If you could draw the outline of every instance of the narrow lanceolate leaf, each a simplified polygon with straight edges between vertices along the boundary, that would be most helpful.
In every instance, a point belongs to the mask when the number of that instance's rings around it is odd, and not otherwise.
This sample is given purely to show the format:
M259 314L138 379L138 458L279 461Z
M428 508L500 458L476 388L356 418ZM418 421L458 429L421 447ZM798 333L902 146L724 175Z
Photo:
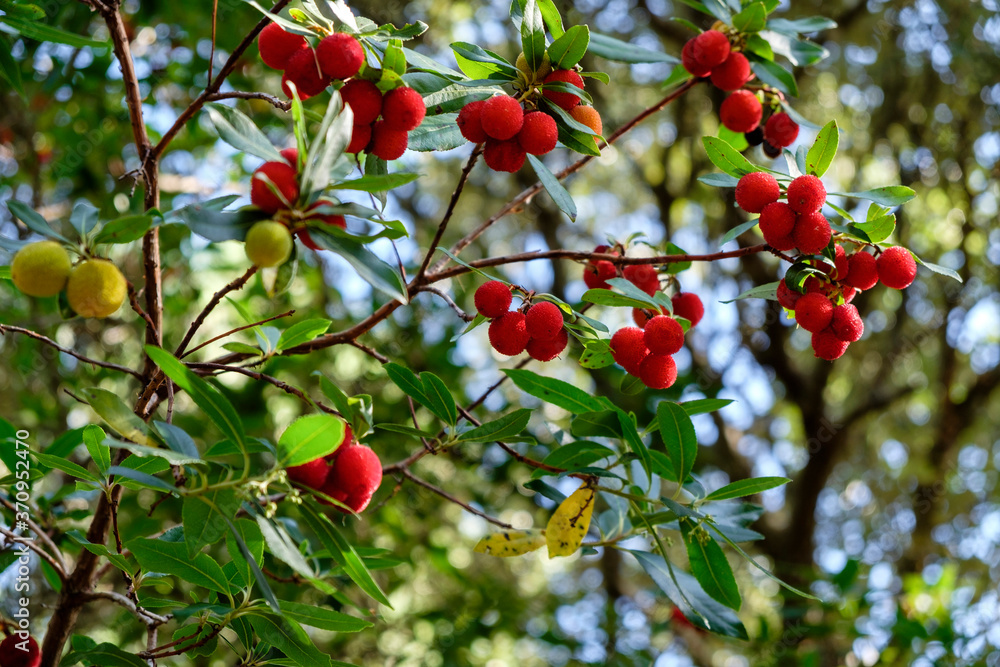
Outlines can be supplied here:
M50 455L40 452L34 452L33 455L38 463L51 469L57 469L77 478L96 483L100 482L98 477L84 468L64 458Z
M331 664L329 656L319 650L301 627L294 621L271 614L255 614L249 617L251 624L261 640L273 646L283 653L297 665L313 665L317 667L326 667Z
M836 120L830 120L820 131L807 154L806 161L807 173L817 176L821 176L826 173L834 158L838 149L839 141L839 131Z
M158 443L150 437L147 425L128 408L117 395L107 390L96 388L89 388L81 392L95 412L103 418L107 424L123 437L134 442L148 446L154 446Z
M191 560L184 542L171 542L142 538L137 538L126 545L146 572L159 572L175 576L184 581L215 591L228 594L229 590L228 581L219 564L207 554L201 553Z
M325 319L309 319L295 324L283 331L276 346L277 351L288 349L307 342L326 332L332 322Z
M577 209L574 201L566 189L550 170L545 166L543 162L533 155L528 155L528 160L535 172L539 180L557 205L572 221L575 221L577 216Z
M680 62L676 57L662 52L652 50L599 33L591 33L590 37L589 52L594 55L613 61L627 63L665 63L674 64Z
M337 236L314 229L309 233L316 244L325 249L335 252L348 261L357 272L359 276L373 287L394 299L404 303L408 302L405 282L397 269L384 261L363 245L347 237Z
M334 610L295 602L280 600L281 612L284 616L301 624L334 632L357 632L374 626L371 622Z
M453 427L457 422L457 407L451 392L442 380L431 372L423 372L420 376L426 400L425 406L436 416Z
M666 400L657 405L657 416L661 435L677 476L676 482L683 483L693 467L697 453L697 441L693 423L685 410L678 404Z
M872 189L860 192L836 193L828 193L835 195L840 195L868 200L884 206L892 207L901 205L909 201L915 197L915 192L910 187L901 186L886 186Z
M398 386L404 393L423 405L427 399L425 393L424 385L420 378L408 368L399 364L390 362L383 365L384 369L392 382Z
M0 43L0 75L24 100L25 96L19 63L15 61L10 52L10 44L5 40Z
M570 555L578 550L589 528L593 511L595 496L594 488L588 484L584 484L560 504L546 526L546 542L548 549L549 557L566 556Z
M474 552L499 557L516 557L536 550L546 545L545 531L536 529L528 530L509 530L489 535L481 539L474 548Z
M0 16L0 21L5 23L19 32L23 36L34 40L64 44L77 48L85 47L102 48L111 46L108 42L96 40L80 36L52 26L47 25L37 20L27 20L16 18L12 15Z
M278 441L279 465L283 467L297 466L325 456L336 450L340 445L345 433L345 422L336 416L325 414L316 414L302 417L291 423L282 434Z
M88 451L102 475L107 475L107 471L111 464L110 450L104 442L106 435L102 428L96 425L89 425L84 428L83 436L84 442Z
M681 532L687 549L691 572L708 595L730 608L738 611L741 604L740 593L732 569L724 553L719 545L707 532L702 530L690 519L680 521Z
M488 442L501 441L506 438L514 436L522 432L527 426L532 411L528 409L518 409L496 420L485 423L478 427L462 433L458 438L458 442Z
M585 54L590 42L590 32L587 25L577 25L570 28L549 46L548 52L553 69L569 69L575 66Z
M228 527L227 520L234 519L241 502L234 489L225 487L211 490L201 495L184 497L182 508L182 518L185 531L185 539L190 557L195 557L204 546L214 544L225 537Z
M525 6L521 29L522 49L526 60L531 70L536 70L541 66L545 52L545 26L536 0L528 0Z
M230 145L237 149L268 161L284 161L279 152L250 118L235 108L217 103L206 105L206 110L221 139Z
M609 407L586 391L567 382L542 376L527 370L519 369L504 369L504 373L522 390L551 404L556 405L576 414L603 410Z
M738 178L748 173L760 170L751 163L741 154L737 151L726 141L717 137L703 136L703 143L709 158L713 164L725 173Z
M17 200L8 200L7 205L11 214L25 224L28 228L37 233L50 239L60 241L67 244L73 244L66 237L59 233L39 214L27 205Z
M705 502L738 498L751 495L765 491L788 483L790 479L782 477L760 477L735 481L709 494L704 500Z
M148 667L148 663L142 660L135 655L124 651L112 643L103 643L84 650L74 650L61 659L60 665L74 665L81 661L91 665L100 665L104 667Z

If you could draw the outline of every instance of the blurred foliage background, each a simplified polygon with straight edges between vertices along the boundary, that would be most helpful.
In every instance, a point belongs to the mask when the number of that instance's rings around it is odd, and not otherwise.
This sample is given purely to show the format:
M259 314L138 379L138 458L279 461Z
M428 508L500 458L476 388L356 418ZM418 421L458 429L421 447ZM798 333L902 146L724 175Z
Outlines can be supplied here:
M678 357L682 379L668 392L621 396L617 367L588 373L570 360L545 365L545 372L608 396L649 421L658 398L729 397L737 401L717 414L696 417L702 477L710 488L751 475L787 475L794 483L765 494L754 552L762 563L825 599L821 605L793 597L743 563L736 572L746 596L742 616L753 639L746 643L713 638L672 620L672 610L641 570L612 550L552 562L539 553L507 561L471 553L486 523L413 484L388 478L364 518L347 522L358 545L387 548L394 556L378 574L395 607L381 610L375 632L318 637L334 657L361 665L818 665L1000 665L1000 502L998 498L1000 379L1000 229L997 225L1000 146L1000 16L995 0L785 1L789 19L822 13L841 27L815 37L831 54L820 66L799 72L797 110L820 125L835 117L843 130L840 153L826 178L828 190L855 191L896 182L915 188L918 197L898 212L897 242L962 274L962 285L923 269L904 293L879 288L858 297L867 333L834 365L813 359L807 337L770 301L723 302L753 285L776 280L778 261L764 255L697 266L679 276L684 289L700 293L708 312ZM703 187L695 178L711 169L699 138L717 132L719 93L699 87L637 129L569 183L581 216L570 224L544 195L495 226L466 252L472 258L550 247L581 249L640 231L654 244L670 240L691 253L714 252L723 233L743 220L728 191ZM13 198L29 203L51 220L65 218L76 201L88 200L108 219L142 209L129 172L139 166L122 97L121 76L109 50L42 44L0 32L0 43L20 65L28 97L0 91L0 203ZM205 84L210 52L211 3L124 2L151 133L162 133ZM0 404L3 416L43 446L96 418L69 394L97 384L133 401L138 386L21 337L0 337ZM471 401L497 379L506 362L490 351L484 327L454 342L463 325L443 301L426 293L362 340L417 371L431 369ZM543 524L554 504L522 486L531 473L494 446L476 445L421 459L415 473L520 528ZM210 295L246 269L239 243L208 244L176 225L162 229L167 342L174 345ZM511 58L518 54L505 2L352 2L356 11L381 23L423 20L432 26L416 48L450 63L446 45L455 40L474 42ZM163 210L227 193L247 195L249 175L257 163L220 142L201 113L176 139L162 162ZM239 297L261 319L294 307L296 320L325 315L342 329L381 303L343 262L327 253L311 254L290 292L272 301L255 280ZM35 329L92 357L141 364L141 321L125 308L112 320L61 320L55 303L24 298L8 283L0 286L0 320ZM556 0L569 22L676 55L690 33L674 16L710 25L681 2L666 0ZM377 422L407 420L406 400L369 356L343 345L310 356L269 361L267 372L318 396L317 369L348 392L374 395ZM412 237L396 245L407 264L421 259L470 147L443 154L408 154L402 162L424 177L390 196L389 213L406 222ZM583 67L611 73L611 86L588 85L607 128L615 129L661 96L668 65L622 65L588 57ZM268 385L230 376L221 380L253 433L272 438L304 410L300 402ZM478 166L444 242L455 240L530 182L525 174L502 178ZM535 262L505 272L512 282L574 300L584 291L579 265ZM260 16L238 0L220 0L215 71ZM145 641L140 627L120 620L116 607L95 607L76 631L125 646ZM42 2L51 24L106 40L106 29L81 2ZM279 74L264 67L251 48L225 88L279 93ZM121 506L123 531L135 534L180 512L167 504L147 519L154 496L140 493ZM290 118L262 101L239 102L278 146L290 144ZM530 455L542 458L567 414L548 406L535 412L531 426L542 443ZM422 446L406 436L378 432L367 441L388 464ZM507 384L478 409L481 416L533 403ZM143 275L138 244L116 248L113 258L134 284ZM233 308L223 305L202 331L203 341L243 323ZM469 310L477 281L467 276L444 286ZM179 398L177 421L197 432L201 417L189 399ZM25 237L0 204L0 235ZM603 312L611 330L625 323L628 312ZM275 583L279 598L296 599L295 583ZM86 513L67 511L59 528L70 529ZM51 497L71 491L48 485L35 493ZM10 579L3 577L2 605L11 605ZM570 158L558 151L548 158L559 168ZM202 352L206 360L222 351L216 343ZM70 493L69 509L87 506ZM228 664L205 656L193 664Z

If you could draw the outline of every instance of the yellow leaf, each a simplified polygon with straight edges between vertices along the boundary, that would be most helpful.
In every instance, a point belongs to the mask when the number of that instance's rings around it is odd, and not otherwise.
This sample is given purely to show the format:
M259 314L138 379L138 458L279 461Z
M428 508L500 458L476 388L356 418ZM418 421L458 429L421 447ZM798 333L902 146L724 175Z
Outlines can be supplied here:
M578 489L559 505L546 527L546 538L549 557L566 556L573 554L579 547L589 528L593 511L595 492L592 486L585 484Z
M537 549L545 544L545 531L534 529L529 530L510 530L490 535L481 539L474 549L475 552L500 557L510 557L519 556Z

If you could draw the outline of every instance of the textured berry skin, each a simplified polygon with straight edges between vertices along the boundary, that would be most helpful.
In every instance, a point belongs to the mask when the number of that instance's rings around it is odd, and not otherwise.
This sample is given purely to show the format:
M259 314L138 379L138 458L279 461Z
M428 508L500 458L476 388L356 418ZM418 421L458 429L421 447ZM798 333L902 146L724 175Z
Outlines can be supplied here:
M734 91L740 88L753 77L749 62L742 53L730 53L725 61L712 69L710 78L713 85L724 91Z
M382 117L387 126L394 130L405 131L412 131L420 125L426 115L426 108L422 96L415 89L408 87L401 87L388 92L384 98L382 108Z
M350 425L345 423L345 432L341 442L337 449L324 457L325 460L332 463L343 449L350 444L357 444L351 427Z
M508 312L512 301L511 289L505 284L499 281L489 281L479 286L475 292L474 301L477 310L480 314L489 319L499 318Z
M319 458L301 465L287 468L288 478L300 485L319 490L324 486L330 469L329 462L324 458Z
M291 255L294 245L291 234L286 226L279 222L266 220L254 223L247 232L244 247L247 258L256 266L263 268L275 267L285 263Z
M704 307L700 298L695 293L689 293L679 292L672 297L673 312L675 316L684 318L690 321L692 328L700 322L704 314Z
M673 385L677 377L677 370L675 362L671 356L651 353L641 363L639 369L639 378L646 386L652 389L666 389Z
M847 303L834 307L833 315L831 320L830 329L838 339L848 343L855 342L860 339L864 332L864 324L856 307Z
M55 296L64 289L71 271L72 265L68 254L62 245L54 241L39 241L25 246L16 253L11 264L11 277L16 287L24 294L36 297L44 297Z
M322 488L322 492L342 502L358 514L367 507L372 497L379 487L382 479L382 468L380 460L376 453L368 447L360 444L349 444L338 449L326 482Z
M851 303L858 292L854 287L846 286L842 286L842 295L844 299L845 303Z
M534 111L524 115L522 126L516 136L519 144L525 152L534 155L544 155L554 149L558 140L558 130L555 120L546 113L539 111Z
M758 127L762 116L763 110L760 102L754 94L747 90L737 90L728 96L723 102L719 110L720 119L724 126L735 132L742 133L750 132Z
M559 333L551 340L542 340L531 338L526 345L526 350L530 357L536 360L546 362L554 359L563 352L568 344L568 334L565 329L561 329Z
M290 81L295 84L300 99L304 100L320 93L329 85L330 79L320 71L316 58L316 51L311 48L306 48L296 52L290 58L282 80L282 90L287 97L292 98L291 90L286 83Z
M761 213L766 206L777 202L780 195L780 187L776 179L768 173L759 171L748 173L740 178L735 191L735 198L738 205L745 211L751 213Z
M345 151L349 153L356 154L362 152L368 146L371 141L372 135L372 125L354 125L351 140Z
M659 289L660 285L657 271L650 265L630 265L625 267L623 273L623 277L631 282L637 287L649 295L655 294Z
M485 142L488 136L483 129L481 116L483 107L486 104L484 100L469 102L460 111L457 118L457 123L463 137L473 143L480 143Z
M581 104L572 108L569 113L571 117L589 128L597 135L602 135L603 131L603 122L599 113L594 107Z
M698 63L710 70L725 62L730 53L730 44L728 39L722 32L715 30L708 30L695 37L693 41L693 56Z
M846 277L842 280L848 285L859 290L866 290L872 288L878 283L879 277L877 270L877 259L872 255L864 251L860 251L848 257L848 269Z
M308 48L308 43L303 36L285 31L280 25L272 22L263 28L258 37L258 47L262 60L267 66L277 70L285 70L289 60L298 50Z
M630 374L638 376L639 368L643 360L650 353L645 344L644 334L643 330L636 327L625 327L614 333L610 341L610 346L614 360Z
M819 253L828 246L832 236L832 230L827 219L820 212L813 212L799 215L793 231L793 238L796 246L803 254L815 254Z
M316 49L320 67L324 74L331 79L346 79L356 75L359 71L365 59L363 48L356 38L345 33L335 33L324 38L320 41Z
M682 50L681 58L682 64L686 70L696 78L701 78L710 74L712 68L705 66L698 62L695 56L696 48L695 42L696 38L692 38L686 42Z
M290 147L281 150L279 153L292 168L297 169L299 150L295 147Z
M82 317L105 318L115 313L125 300L127 292L127 281L118 268L112 262L102 259L88 259L73 267L66 284L66 297L71 309Z
M296 170L290 165L284 162L271 161L263 163L254 173L251 182L251 203L269 214L294 204L299 196L299 189ZM282 201L271 189L272 184L286 201ZM261 177L265 177L271 182L269 184Z
M492 139L487 140L483 154L486 164L495 171L513 173L521 169L526 158L526 153L516 139L511 139L503 141Z
M335 214L318 214L308 218L318 220L328 225L332 225L346 230L346 222L343 215ZM304 229L298 232L298 236L305 246L313 250L317 251L321 249L312 239L308 231ZM310 209L315 209L324 206L334 206L336 203L326 200L320 200L313 205Z
M638 328L644 328L650 319L646 313L656 313L652 309L646 309L632 308L632 318ZM670 312L664 308L660 310L660 314L669 316ZM655 318L656 314L653 315Z
M764 127L764 139L770 144L775 147L782 148L789 146L796 140L799 132L799 127L786 112L779 112L771 116L766 123Z
M789 184L786 191L788 204L796 213L804 214L819 211L825 203L826 191L820 179L812 175L804 175L796 178Z
M835 248L835 267L830 274L832 279L836 281L844 280L849 270L848 261L846 256L846 252L842 246L838 245Z
M480 120L483 130L487 136L501 141L511 139L516 136L522 127L524 114L519 102L513 97L506 95L498 95L486 100L480 110Z
M389 161L397 159L405 153L408 143L408 134L404 131L394 130L386 126L385 121L377 121L372 128L372 137L370 145L370 152L380 158Z
M684 332L681 325L671 317L658 315L646 322L644 329L644 342L652 354L669 355L675 354L682 348L684 341Z
M23 651L16 645L23 642L16 634L10 634L0 644L0 667L38 667L41 662L41 653L38 643L32 636L27 639L27 651Z
M790 236L794 228L796 220L796 215L786 203L777 201L766 205L760 212L759 227L767 243L777 248L775 241L780 241Z
M788 287L788 286L783 278L779 283L776 296L780 305L790 310L794 311L797 303L802 294Z
M802 328L813 333L819 332L828 327L832 319L834 306L825 295L817 292L805 294L798 299L795 310L795 319Z
M353 79L345 84L339 91L345 105L350 106L354 115L353 125L371 125L382 112L383 102L383 95L374 83L361 79Z
M877 272L880 281L889 288L901 290L909 286L915 278L917 270L916 263L911 253L903 247L895 246L884 250L877 259Z
M543 96L554 104L568 111L579 104L581 102L580 98L571 93L560 92L553 90L543 89ZM559 82L569 83L581 89L584 89L584 83L582 77L572 70L555 70L545 77L544 84Z
M830 361L836 360L841 357L849 346L849 343L842 341L834 334L828 330L812 334L812 345L815 357Z
M558 306L550 302L544 301L532 305L525 314L526 329L531 339L536 339L542 341L550 341L557 337L562 330L564 322L562 313Z
M605 260L600 260L584 266L583 280L589 289L610 289L610 285L606 281L617 276L617 270L614 264Z
M517 311L510 311L493 320L489 327L489 340L494 349L501 354L508 356L514 356L523 352L529 339L524 314Z

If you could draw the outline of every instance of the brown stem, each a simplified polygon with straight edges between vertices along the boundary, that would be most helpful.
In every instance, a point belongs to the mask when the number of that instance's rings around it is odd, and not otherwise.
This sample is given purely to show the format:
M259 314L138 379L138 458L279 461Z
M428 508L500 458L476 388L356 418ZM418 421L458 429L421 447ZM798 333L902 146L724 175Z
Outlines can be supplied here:
M244 330L258 326L272 321L290 316L295 313L295 310L290 310L283 313L252 323L235 328L212 338L191 349L178 358L186 357L200 349L201 349L212 343Z
M257 267L253 266L240 277L232 281L214 294L210 300L195 319L189 327L184 337L173 355L180 358L184 355L187 346L195 334L202 325L207 317L227 294L242 288L257 271Z
M405 468L398 471L406 478L457 505L469 512L484 519L493 524L506 529L513 529L513 526L494 518L475 508L440 488L415 475Z
M143 375L130 368L116 364L92 359L63 346L41 334L25 328L3 324L0 324L0 335L5 334L8 332L21 334L40 341L45 344L57 350L80 360L86 363L128 374L141 380Z

